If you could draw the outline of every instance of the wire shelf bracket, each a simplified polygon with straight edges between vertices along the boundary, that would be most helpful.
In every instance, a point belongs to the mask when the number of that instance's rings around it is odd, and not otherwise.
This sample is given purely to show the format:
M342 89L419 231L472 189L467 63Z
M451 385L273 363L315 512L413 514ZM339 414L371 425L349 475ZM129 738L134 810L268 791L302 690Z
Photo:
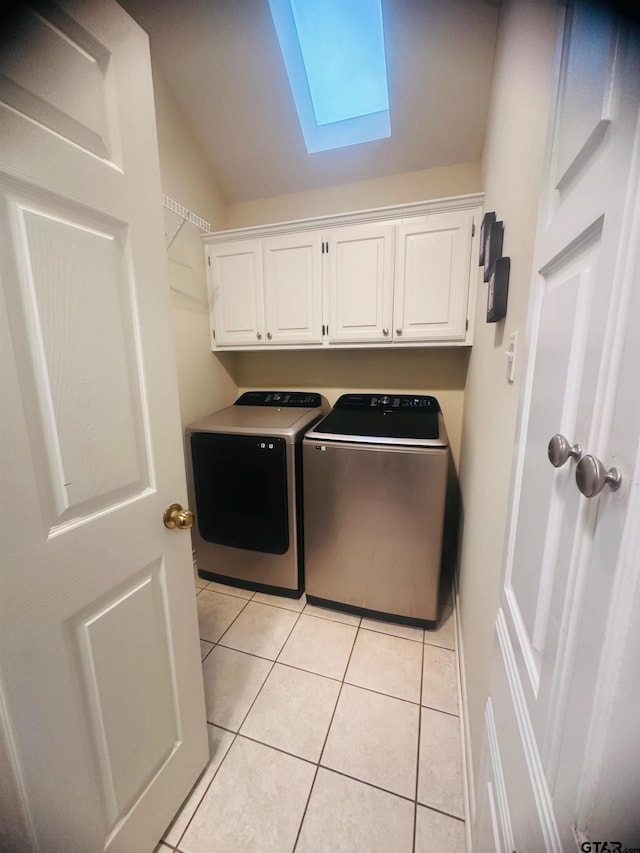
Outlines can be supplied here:
M174 213L181 218L181 220L166 246L167 251L178 235L185 223L188 222L204 232L210 232L211 228L210 223L206 221L174 200L163 194L162 197L163 207Z

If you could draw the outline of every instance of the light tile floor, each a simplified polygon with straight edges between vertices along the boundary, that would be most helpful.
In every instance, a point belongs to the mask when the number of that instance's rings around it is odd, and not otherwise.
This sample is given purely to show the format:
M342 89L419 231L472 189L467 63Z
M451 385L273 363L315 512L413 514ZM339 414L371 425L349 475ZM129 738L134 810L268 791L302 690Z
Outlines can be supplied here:
M439 625L433 632L385 623L312 606L306 603L237 589L196 579L211 762L156 850L186 853L393 853L462 853L466 850L457 673L453 609L446 590Z

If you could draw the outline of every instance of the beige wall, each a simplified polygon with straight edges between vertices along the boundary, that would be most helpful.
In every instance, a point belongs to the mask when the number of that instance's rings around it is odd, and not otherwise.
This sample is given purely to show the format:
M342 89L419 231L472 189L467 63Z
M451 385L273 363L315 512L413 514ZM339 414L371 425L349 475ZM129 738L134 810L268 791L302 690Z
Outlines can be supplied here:
M203 246L198 228L185 222L168 251L170 299L182 423L186 424L233 401L237 394L237 385L228 371L234 357L230 354L223 359L212 354L209 339L208 308ZM154 89L163 193L210 223L213 230L226 227L226 204L220 193L206 158L192 136L169 87L158 68L153 65ZM165 210L165 229L169 240L181 221L174 214Z
M412 392L431 394L437 397L442 407L456 465L459 458L464 389L469 352L468 348L439 348L388 351L374 350L341 350L305 352L239 353L230 369L235 380L241 388L295 388L320 391L333 403L341 393L357 390ZM392 176L314 191L231 205L228 212L228 227L241 227L393 205L477 192L481 190L480 163L471 163Z
M473 768L476 775L482 737L484 708L488 690L490 654L498 602L517 413L534 238L545 146L556 32L557 7L554 0L507 0L502 8L483 166L486 211L493 211L505 222L503 254L512 258L507 319L497 324L486 324L486 285L478 301L474 345L470 360L465 394L460 473L464 520L460 574L460 607ZM518 377L514 385L507 383L504 351L509 334L519 330Z
M417 171L306 192L298 193L229 205L227 222L229 228L242 227L335 214L477 192L481 191L481 163L475 162L446 167Z
M449 434L455 464L459 460L460 438L464 389L470 348L436 348L432 349L398 350L390 352L372 349L296 352L247 353L238 355L234 377L243 390L254 388L288 388L318 391L326 396L331 405L341 394L356 390L414 392L434 395L439 400Z

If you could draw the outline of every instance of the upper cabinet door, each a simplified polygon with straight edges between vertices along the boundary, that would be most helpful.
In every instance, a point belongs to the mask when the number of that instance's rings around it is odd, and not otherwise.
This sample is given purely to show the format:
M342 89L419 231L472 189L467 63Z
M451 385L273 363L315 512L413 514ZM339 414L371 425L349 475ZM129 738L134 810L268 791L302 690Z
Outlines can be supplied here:
M397 251L393 331L395 341L452 340L464 340L466 332L467 307L470 267L470 253L473 219L472 212L452 212L430 215L420 223L398 225L397 233Z
M256 345L264 342L264 309L262 247L260 239L212 245L209 250L210 264L208 268L209 278L209 303L211 307L211 326L214 336L214 345L221 346Z
M312 231L263 239L264 280L266 327L266 344L320 344L322 340L322 244L320 231Z
M394 249L394 224L371 225L367 224L339 228L328 232L328 259L329 343L391 342L392 333Z

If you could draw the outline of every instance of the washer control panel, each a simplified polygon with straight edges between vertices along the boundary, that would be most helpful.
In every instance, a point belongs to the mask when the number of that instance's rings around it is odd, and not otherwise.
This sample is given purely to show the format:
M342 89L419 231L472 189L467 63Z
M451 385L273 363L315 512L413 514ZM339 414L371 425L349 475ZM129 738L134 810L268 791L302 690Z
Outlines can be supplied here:
M440 408L436 398L428 395L366 394L347 394L341 396L336 402L334 408L341 409L360 409L411 410L426 412L439 412Z

